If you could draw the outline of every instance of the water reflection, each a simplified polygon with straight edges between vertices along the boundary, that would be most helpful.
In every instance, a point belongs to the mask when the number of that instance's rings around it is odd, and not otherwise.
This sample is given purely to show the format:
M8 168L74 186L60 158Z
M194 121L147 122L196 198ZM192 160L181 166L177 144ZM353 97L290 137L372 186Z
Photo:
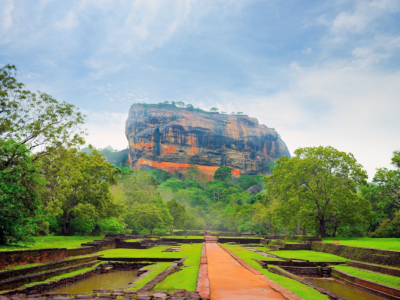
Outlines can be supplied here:
M128 284L137 277L138 270L131 271L116 271L95 275L82 280L52 290L52 292L63 293L68 293L75 294L89 292L93 291L93 290L102 288L105 289L118 289Z
M328 279L318 279L310 278L306 280L337 294L346 298L349 300L361 300L359 299L368 300L376 300L387 299L382 297L381 297L346 283L340 281Z

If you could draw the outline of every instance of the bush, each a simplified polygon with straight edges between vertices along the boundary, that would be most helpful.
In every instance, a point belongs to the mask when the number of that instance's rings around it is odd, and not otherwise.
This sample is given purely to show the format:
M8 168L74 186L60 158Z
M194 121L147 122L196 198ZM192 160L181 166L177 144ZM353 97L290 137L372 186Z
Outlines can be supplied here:
M97 223L98 226L102 235L109 234L116 234L123 233L125 229L126 225L126 224L120 222L114 218L107 218L109 219L105 219Z
M400 211L396 212L393 219L392 220L388 219L386 219L380 223L378 228L374 232L370 234L371 237L384 238L390 238L388 237L395 238L399 238L400 236Z
M95 227L95 222L82 217L77 217L72 220L70 224L70 229L72 234L77 235L87 235L91 234Z

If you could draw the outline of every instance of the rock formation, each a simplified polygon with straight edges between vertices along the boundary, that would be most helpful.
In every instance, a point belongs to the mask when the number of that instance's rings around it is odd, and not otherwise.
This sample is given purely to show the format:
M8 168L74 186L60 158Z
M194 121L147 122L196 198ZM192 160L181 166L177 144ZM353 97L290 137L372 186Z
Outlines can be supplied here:
M222 164L234 168L233 175L247 174L253 175L267 172L266 164L271 160L275 161L281 156L290 156L288 149L275 130L259 124L257 119L242 115L231 115L207 112L196 109L179 108L174 105L136 104L131 106L126 124L126 134L129 144L129 158L131 167L137 169L155 169L164 170L168 172L185 174L187 167L195 163L208 180L213 180L214 173Z

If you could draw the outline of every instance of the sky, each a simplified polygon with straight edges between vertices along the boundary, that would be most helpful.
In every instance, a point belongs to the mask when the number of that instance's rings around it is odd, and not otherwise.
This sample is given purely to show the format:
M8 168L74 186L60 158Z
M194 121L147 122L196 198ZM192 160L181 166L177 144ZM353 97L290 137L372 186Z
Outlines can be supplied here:
M392 152L400 148L400 0L394 0L112 0L68 0L0 0L0 66L13 63L18 69L18 79L26 84L28 89L48 93L58 100L76 104L87 116L86 127L88 131L87 142L100 149L109 145L116 149L125 149L127 145L124 128L130 106L136 102L157 103L167 101L182 101L204 109L216 106L221 111L242 112L258 119L260 123L276 129L288 146L291 153L299 147L330 145L341 151L351 152L367 171L371 181L377 167L390 167Z

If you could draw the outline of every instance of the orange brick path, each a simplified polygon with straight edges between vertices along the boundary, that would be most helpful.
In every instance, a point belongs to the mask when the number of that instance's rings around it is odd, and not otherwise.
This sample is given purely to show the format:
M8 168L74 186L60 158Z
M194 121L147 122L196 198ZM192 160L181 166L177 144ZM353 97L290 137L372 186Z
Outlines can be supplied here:
M212 300L226 300L239 299L243 300L262 299L277 299L281 300L290 299L302 299L280 286L266 277L260 272L251 267L234 255L236 259L218 245L215 238L206 236L206 249L208 273L209 283L210 281L211 297ZM286 295L283 298L282 294ZM246 269L243 265L246 265ZM271 286L275 288L273 290Z

